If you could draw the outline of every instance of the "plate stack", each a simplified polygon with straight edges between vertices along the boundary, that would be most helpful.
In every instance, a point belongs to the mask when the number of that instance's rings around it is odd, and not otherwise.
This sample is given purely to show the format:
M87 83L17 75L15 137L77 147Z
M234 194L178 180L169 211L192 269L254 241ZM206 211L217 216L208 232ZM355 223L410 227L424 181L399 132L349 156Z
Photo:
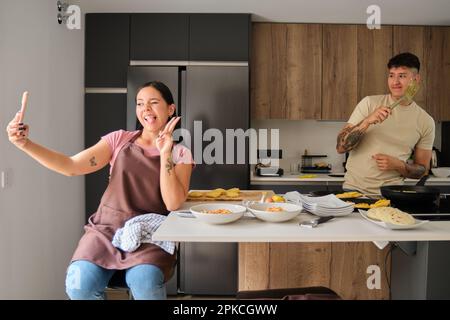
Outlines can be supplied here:
M286 193L285 198L289 202L298 203L302 204L304 209L313 214L319 216L343 216L348 215L352 213L354 209L354 205L345 202L341 200L332 194L320 197L313 197L305 196L295 191Z

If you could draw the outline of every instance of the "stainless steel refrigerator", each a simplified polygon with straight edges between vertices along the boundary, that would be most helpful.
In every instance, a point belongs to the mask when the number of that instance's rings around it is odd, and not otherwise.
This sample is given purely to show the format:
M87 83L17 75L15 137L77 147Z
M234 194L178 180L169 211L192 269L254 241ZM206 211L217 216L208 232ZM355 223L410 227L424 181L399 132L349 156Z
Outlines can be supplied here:
M154 80L162 81L171 89L177 108L177 114L182 116L181 127L189 130L191 137L191 150L193 154L202 154L204 149L212 141L204 141L200 143L193 143L200 140L198 136L194 136L194 121L201 121L202 133L211 128L219 129L223 135L223 161L226 162L227 152L225 145L225 129L242 129L246 131L249 127L249 71L248 66L235 65L222 65L154 66L130 66L128 70L127 107L127 129L132 131L136 129L135 98L137 88L146 82ZM238 258L237 243L180 243L178 273L168 284L168 294L174 294L176 289L180 292L188 294L227 295L234 295L237 291ZM234 164L207 164L198 162L193 172L191 179L190 189L204 189L237 187L243 189L249 189L248 139L244 149L246 164L236 164L238 151L236 140L234 144Z

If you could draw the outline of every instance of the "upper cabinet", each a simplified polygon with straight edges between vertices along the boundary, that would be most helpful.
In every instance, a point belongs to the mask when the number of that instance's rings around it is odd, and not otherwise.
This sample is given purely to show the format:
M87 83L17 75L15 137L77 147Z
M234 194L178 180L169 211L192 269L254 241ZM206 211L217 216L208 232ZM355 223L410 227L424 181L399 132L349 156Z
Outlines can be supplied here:
M189 36L189 14L136 13L131 15L130 50L130 60L151 60L156 61L167 60L188 60Z
M450 27L408 26L383 26L379 29L370 30L364 25L348 25L280 24L256 23L253 25L251 67L251 113L253 119L314 119L347 121L358 102L366 96L389 93L387 82L388 76L387 63L392 56L402 52L412 52L421 60L421 89L414 100L437 121L450 121L450 49Z
M85 56L85 88L127 88L127 69L130 63L144 61L161 65L163 61L177 61L180 66L186 61L239 62L249 60L249 55L251 18L251 14L189 14L167 13L88 13L86 17Z
M190 14L189 41L189 60L196 61L248 61L249 55L251 16L247 14Z
M307 24L303 25L293 24L287 25L287 44L286 63L288 68L286 93L287 99L287 117L290 119L317 119L321 117L322 81L322 26L318 24Z
M127 69L129 62L129 14L115 13L88 13L86 17L85 50L85 87L122 88L126 87L127 77Z
M322 26L315 24L302 25L298 24L255 23L252 30L251 83L251 110L253 119L315 119L320 118L321 108L321 88L322 72L321 68L322 44Z
M415 54L419 59L421 63L420 71L421 77L421 87L414 99L417 104L429 112L426 101L427 83L426 75L427 73L427 64L425 63L424 46L425 31L426 27L422 26L393 26L393 55L395 55L404 52L409 52Z
M450 27L427 27L425 30L425 35L424 39L426 46L424 46L424 57L426 65L426 82L427 86L426 97L427 109L435 120L450 121Z
M249 14L193 14L137 13L131 15L130 50L130 59L141 61L248 61L249 53L249 43L251 20Z
M333 120L347 120L355 107L357 102L357 25L323 25L323 54L322 109L322 119Z
M287 81L286 75L287 73L286 56L287 46L286 40L287 28L285 24L257 23L253 25L252 35L251 64L250 70L251 74L251 111L253 119L283 119L287 117L286 109L287 105L286 93Z
M369 29L364 25L358 25L357 30L357 100L359 102L363 98L370 95L377 95L382 94L388 91L388 87L387 83L388 75L387 63L392 56L392 26L383 26L379 29Z

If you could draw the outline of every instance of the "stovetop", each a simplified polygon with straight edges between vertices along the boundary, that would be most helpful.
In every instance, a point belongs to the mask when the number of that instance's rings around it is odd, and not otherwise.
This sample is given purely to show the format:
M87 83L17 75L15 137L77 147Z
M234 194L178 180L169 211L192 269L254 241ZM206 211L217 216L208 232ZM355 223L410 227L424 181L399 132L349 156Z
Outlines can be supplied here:
M411 214L417 219L426 220L450 220L450 195L444 193L441 197L437 203L422 205L424 206L416 205L412 206L404 205L398 206L398 208Z

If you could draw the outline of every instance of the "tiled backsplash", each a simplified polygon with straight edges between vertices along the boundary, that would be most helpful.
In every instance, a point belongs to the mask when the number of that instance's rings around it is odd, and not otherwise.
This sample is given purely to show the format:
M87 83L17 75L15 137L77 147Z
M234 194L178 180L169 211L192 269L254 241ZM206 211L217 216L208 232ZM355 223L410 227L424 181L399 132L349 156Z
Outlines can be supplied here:
M283 151L283 159L280 160L280 166L285 170L285 174L289 174L292 164L296 165L301 164L301 156L306 149L309 154L325 154L329 157L317 159L318 162L326 162L332 164L332 172L344 172L342 164L345 159L345 155L337 153L335 148L337 136L339 132L346 123L344 122L305 120L300 121L286 120L252 120L251 127L255 129L279 129L280 141L280 147ZM439 149L441 144L441 124L436 122L436 137L434 145Z

